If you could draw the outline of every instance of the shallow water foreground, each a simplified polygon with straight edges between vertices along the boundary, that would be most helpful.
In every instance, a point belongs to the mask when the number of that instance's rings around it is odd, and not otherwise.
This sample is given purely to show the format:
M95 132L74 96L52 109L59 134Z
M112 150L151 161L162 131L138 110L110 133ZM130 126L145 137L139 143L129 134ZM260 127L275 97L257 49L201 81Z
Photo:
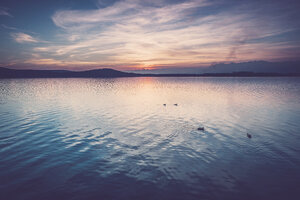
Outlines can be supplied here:
M169 199L300 199L300 78L122 78L120 79L12 79L0 80L0 199ZM201 126L205 126L204 132L196 130ZM247 138L247 133L252 135L251 139Z

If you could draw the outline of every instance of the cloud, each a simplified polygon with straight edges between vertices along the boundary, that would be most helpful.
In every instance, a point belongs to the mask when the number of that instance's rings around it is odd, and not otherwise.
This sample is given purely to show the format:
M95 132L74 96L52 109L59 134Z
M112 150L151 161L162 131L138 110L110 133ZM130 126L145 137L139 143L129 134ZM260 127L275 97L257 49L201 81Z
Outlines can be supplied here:
M17 28L5 25L6 24L1 24L1 27L5 29L13 30L17 30Z
M149 67L154 66L193 66L206 65L210 63L232 61L269 60L294 56L288 49L294 49L300 45L290 42L280 43L276 41L266 41L252 42L260 38L276 36L296 29L297 25L284 23L289 17L289 7L277 13L275 21L272 13L268 13L260 7L253 3L242 3L223 10L228 6L225 1L208 1L204 0L182 1L172 1L174 2L160 0L152 1L124 0L107 6L92 10L58 10L52 17L53 23L64 33L57 35L57 42L50 44L43 44L33 48L34 53L40 55L40 60L33 59L26 62L55 64L60 65L79 63L83 65L89 63L102 65L119 66ZM284 6L277 6L282 10ZM274 10L272 7L266 10ZM259 4L265 8L263 3Z
M3 15L1 16L6 16L13 17L8 11L8 9L3 7L0 7L0 16Z
M98 63L92 62L74 62L64 61L52 59L50 58L51 59L36 58L38 59L33 59L27 60L23 63L26 63L38 65L58 65L62 66L79 65L94 65ZM34 56L36 56L35 54Z
M17 42L20 43L35 43L39 42L38 40L27 34L23 33L11 33L12 38Z
M172 15L178 17L179 12L189 9L197 7L202 7L210 4L204 0L199 0L191 1L172 5L168 5L161 7L157 7L153 5L159 5L158 2L164 2L162 1L153 1L152 0L152 4L144 4L150 1L126 0L124 1L118 1L114 4L108 7L96 9L97 10L61 10L56 12L52 17L52 19L56 26L66 29L73 29L77 30L81 28L83 29L96 27L102 25L107 25L111 23L121 22L129 20L133 20L133 18L137 18L137 22L140 19L144 20L148 17L147 23L152 19L156 19L160 22L167 22L168 20L173 18Z

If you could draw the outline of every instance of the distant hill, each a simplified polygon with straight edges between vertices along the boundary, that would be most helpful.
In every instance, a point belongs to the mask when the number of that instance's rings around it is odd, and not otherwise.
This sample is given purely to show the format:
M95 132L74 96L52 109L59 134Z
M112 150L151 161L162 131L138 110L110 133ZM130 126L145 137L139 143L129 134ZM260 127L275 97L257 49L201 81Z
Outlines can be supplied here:
M124 72L119 71L111 69L100 69L85 71L76 72L78 71L57 70L20 70L4 68L0 68L0 78L67 78L78 77L82 78L89 77L101 78L120 77L130 77L137 76L137 74Z
M135 73L123 72L112 69L100 69L85 71L79 71L57 70L22 70L3 68L0 67L0 79L7 78L106 78L129 77L202 77L200 76L209 77L256 77L289 76L300 76L300 72L299 67L293 66L286 67L284 71L281 65L280 65L274 70L270 72L266 69L271 69L271 65L264 63L257 63L257 66L253 67L252 66L253 63L234 63L230 64L220 64L209 67L202 71L202 73L162 73L158 74L150 73L145 74L139 73ZM258 67L260 66L265 66L262 68ZM249 69L254 70L249 72Z
M244 71L256 73L300 73L300 61L280 62L255 61L250 62L232 63L221 63L212 65L208 67L171 67L162 69L144 70L131 71L137 73L150 74L148 73L155 74L192 74L215 73L231 73Z
M300 62L275 62L257 61L253 61L251 62L234 63L224 64L217 64L209 67L205 72L208 73L228 73L242 71L248 71L256 73L300 73Z

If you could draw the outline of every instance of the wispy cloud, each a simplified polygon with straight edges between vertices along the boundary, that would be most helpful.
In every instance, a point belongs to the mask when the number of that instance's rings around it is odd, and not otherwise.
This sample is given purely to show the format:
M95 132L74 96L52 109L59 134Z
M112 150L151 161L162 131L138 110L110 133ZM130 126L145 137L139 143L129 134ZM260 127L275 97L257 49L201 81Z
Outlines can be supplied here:
M246 5L236 6L228 10L218 9L219 4L225 3L221 1L211 1L201 0L183 1L171 4L166 1L160 0L152 1L124 0L109 6L93 10L59 10L52 17L53 23L65 33L57 36L60 43L42 44L33 49L34 53L41 56L41 64L45 61L52 64L63 65L67 63L89 63L103 65L144 67L155 66L172 66L176 65L187 66L206 65L210 63L229 61L268 60L295 55L284 53L288 49L297 48L299 44L288 42L284 44L273 41L252 42L257 38L275 36L298 28L294 25L282 23L290 16L277 14L276 20L261 12L260 8L256 8L255 5ZM28 35L18 35L15 40L19 42L37 42L37 40ZM39 63L35 58L27 62Z
M23 33L11 33L12 38L17 42L20 43L37 43L38 41L38 40L31 36L27 34Z
M6 16L13 17L8 11L8 9L4 7L0 7L0 16L3 15L1 16Z
M17 28L5 25L6 24L1 24L1 27L5 29L14 30L19 30Z

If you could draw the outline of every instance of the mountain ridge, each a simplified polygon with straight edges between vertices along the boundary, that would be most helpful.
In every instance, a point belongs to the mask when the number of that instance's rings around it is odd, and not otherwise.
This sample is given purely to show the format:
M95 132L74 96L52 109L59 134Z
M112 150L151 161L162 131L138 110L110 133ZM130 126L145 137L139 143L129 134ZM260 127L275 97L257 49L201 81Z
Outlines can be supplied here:
M12 69L0 67L0 78L69 78L107 78L130 77L195 77L199 76L218 77L238 77L275 76L300 76L300 62L287 62L275 63L264 61L250 61L252 62L234 63L227 63L229 64L222 63L216 64L206 68L201 68L201 71L196 71L193 73L183 73L179 71L176 73L154 73L150 70L144 70L148 73L139 72L141 73L135 73L139 71L124 72L116 70L109 68L105 68L82 71L56 70L46 70L24 69ZM193 68L196 70L198 68Z
M173 67L160 69L146 70L137 70L131 71L137 73L151 73L166 74L172 73L176 74L181 73L195 74L212 73L230 73L244 71L252 72L257 73L300 73L300 61L291 61L279 62L257 61L250 61L246 62L242 62L222 63L213 64L206 67Z

